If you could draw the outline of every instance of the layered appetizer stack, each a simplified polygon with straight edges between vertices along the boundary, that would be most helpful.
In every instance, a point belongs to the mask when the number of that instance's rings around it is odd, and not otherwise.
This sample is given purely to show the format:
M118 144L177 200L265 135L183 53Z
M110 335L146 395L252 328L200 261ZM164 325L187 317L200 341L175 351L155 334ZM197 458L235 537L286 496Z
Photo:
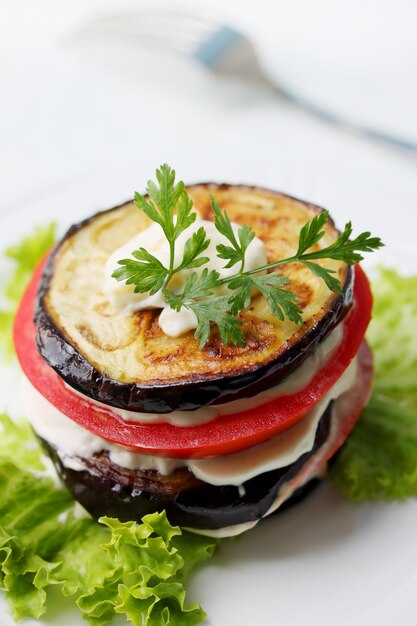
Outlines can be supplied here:
M225 536L237 534L257 524L264 517L298 499L326 474L327 465L349 434L369 397L373 363L364 336L371 314L372 300L366 276L357 264L365 253L382 245L367 232L352 240L350 223L339 233L327 213L318 207L283 194L254 187L204 184L185 187L167 165L157 170L157 182L148 182L148 196L136 195L134 201L100 213L72 227L36 271L20 307L15 324L15 344L24 375L23 395L27 415L68 489L93 516L109 515L133 521L152 511L166 509L170 522L204 533Z

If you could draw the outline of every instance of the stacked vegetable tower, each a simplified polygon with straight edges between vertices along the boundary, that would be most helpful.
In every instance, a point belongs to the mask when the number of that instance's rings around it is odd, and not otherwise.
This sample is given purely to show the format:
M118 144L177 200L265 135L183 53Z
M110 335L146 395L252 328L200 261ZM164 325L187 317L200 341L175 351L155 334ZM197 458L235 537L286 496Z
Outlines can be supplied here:
M170 521L206 534L233 535L255 525L260 519L302 497L326 472L327 464L349 434L368 399L372 377L372 358L363 337L371 316L372 300L366 276L357 264L361 253L380 246L379 240L364 233L351 242L349 223L340 235L326 213L318 207L280 193L252 187L205 184L184 187L165 166L158 171L159 186L150 183L147 196L96 215L72 227L36 271L21 304L15 324L16 349L25 375L23 394L28 417L72 495L95 516L108 515L135 521L150 512L165 509Z

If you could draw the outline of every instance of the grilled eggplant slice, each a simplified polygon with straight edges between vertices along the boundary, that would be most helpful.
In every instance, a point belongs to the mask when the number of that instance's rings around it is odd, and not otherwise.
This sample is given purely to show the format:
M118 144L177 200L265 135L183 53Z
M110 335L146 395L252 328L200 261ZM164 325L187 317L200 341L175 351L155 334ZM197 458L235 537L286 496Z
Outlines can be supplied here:
M133 411L162 413L174 410L193 410L201 406L251 396L281 381L317 346L340 321L352 303L353 271L344 263L330 260L322 262L325 267L335 270L343 286L342 296L329 291L323 282L301 264L286 265L285 272L291 279L290 288L299 296L304 322L301 327L288 320L281 321L272 315L263 297L255 297L250 309L241 314L246 339L243 347L224 345L215 331L204 349L200 350L192 332L177 338L166 337L158 325L158 310L146 310L127 316L113 311L102 290L105 262L110 254L149 224L148 219L131 202L98 214L71 228L53 252L43 274L36 307L37 343L41 355L65 382L80 392L102 403ZM250 225L266 246L268 262L291 255L296 249L300 228L322 209L316 206L279 193L254 187L201 184L187 187L196 209L204 219L213 219L208 194L213 194L235 222ZM338 232L330 221L320 245L324 247L336 239Z
M331 415L331 404L319 422L313 449L288 466L256 476L243 484L243 489L233 486L213 486L198 479L186 468L180 468L167 477L154 470L134 470L122 468L111 462L106 452L99 453L90 459L74 459L85 466L85 470L79 471L66 466L57 449L41 438L42 444L52 459L59 475L71 493L93 517L98 518L103 515L114 516L123 521L136 520L149 513L165 509L170 523L193 528L216 529L261 519L272 505L281 487L298 473L304 464L326 440L329 434ZM293 497L299 499L301 493L294 492ZM302 493L308 493L306 488Z
M294 486L302 484L304 467L311 459L308 476L332 461L354 426L370 395L373 375L372 356L369 348L364 341L358 353L358 372L354 386L330 404L320 419L312 449L286 467L263 473L243 483L243 489L235 486L213 486L196 478L187 468L181 468L166 477L154 470L123 468L111 462L105 449L88 458L68 457L45 439L41 441L65 484L74 497L95 517L103 515L115 516L124 521L136 520L148 513L165 509L171 523L201 529L215 529L260 519L267 513L281 488L289 481L296 477ZM310 487L306 486L299 491L295 491L289 504L299 499ZM313 456L319 449L323 454L318 458Z

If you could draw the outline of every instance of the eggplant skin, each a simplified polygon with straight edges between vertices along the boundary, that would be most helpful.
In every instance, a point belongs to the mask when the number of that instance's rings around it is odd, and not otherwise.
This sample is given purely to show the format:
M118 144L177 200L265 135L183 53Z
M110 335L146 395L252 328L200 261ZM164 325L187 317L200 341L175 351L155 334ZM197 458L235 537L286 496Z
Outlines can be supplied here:
M42 438L42 445L51 458L61 479L76 500L96 519L104 515L116 517L122 521L138 520L148 513L165 510L171 524L200 529L216 529L261 519L272 505L281 487L298 473L304 464L323 444L329 436L332 406L332 402L320 420L312 450L304 454L294 463L286 467L261 474L244 483L241 495L237 486L213 486L198 479L186 468L180 468L167 477L154 470L132 470L119 467L110 461L106 452L102 452L89 459L75 459L87 468L79 471L66 467L57 449ZM292 502L298 501L315 483L294 492Z
M80 307L75 332L69 332L67 321L52 301L61 266L65 265L67 273L61 292L64 309L76 308L77 293L70 294L72 258L65 256L77 240L94 227L94 238L105 241L99 259L104 259L114 250L115 244L111 237L111 228L122 219L127 237L148 224L140 222L139 213L130 202L95 215L70 228L49 258L40 283L35 311L38 350L45 360L70 387L96 401L118 408L138 412L165 413L177 410L194 410L205 405L228 402L239 398L250 397L282 381L304 360L344 317L352 304L354 274L351 268L341 263L336 266L343 288L342 296L328 291L321 280L303 272L297 264L287 265L286 272L292 279L291 288L295 290L307 315L304 325L299 327L288 321L281 322L269 313L263 298L255 298L251 309L243 314L242 321L246 339L245 347L225 346L214 331L208 344L200 352L192 332L175 339L165 337L157 324L158 311L140 311L130 317L122 316L109 319L108 311L100 317L96 310ZM235 222L250 224L265 243L269 262L294 249L300 226L323 209L280 193L253 187L220 185L206 183L186 188L203 218L210 219L209 193L213 193ZM107 333L110 327L120 329L120 344L116 345L114 333L109 343ZM333 241L338 232L330 220L326 237ZM141 365L134 375L127 366L135 360ZM134 225L128 230L131 218Z

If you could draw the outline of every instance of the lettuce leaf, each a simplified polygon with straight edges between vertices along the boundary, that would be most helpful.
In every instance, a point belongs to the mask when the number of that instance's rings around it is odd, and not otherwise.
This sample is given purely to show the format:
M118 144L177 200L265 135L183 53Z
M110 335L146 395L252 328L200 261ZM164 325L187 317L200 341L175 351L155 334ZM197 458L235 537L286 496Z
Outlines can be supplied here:
M170 525L164 512L145 516L140 523L124 522L103 516L98 523L85 514L80 520L73 499L48 473L49 460L43 455L29 424L23 420L13 421L4 413L0 418L0 587L5 593L16 619L38 618L46 611L48 592L52 586L58 587L65 596L73 597L84 618L95 626L107 623L117 614L122 614L135 626L160 626L167 624L190 626L203 620L206 615L198 604L186 605L184 581L195 566L212 555L217 544L216 540L191 534ZM13 356L12 328L15 311L35 266L52 246L55 238L55 224L37 228L34 233L6 251L6 255L16 264L5 289L6 307L0 313L0 346L7 361Z
M14 268L9 279L5 285L4 296L6 303L4 308L0 312L0 349L3 357L6 361L10 361L14 354L14 350L12 338L12 330L14 315L20 300L27 285L34 269L38 263L46 253L54 245L56 225L52 223L46 226L37 226L32 234L23 238L20 242L15 245L8 248L5 254L14 264Z
M43 454L28 424L23 421L15 422L3 413L0 417L0 587L4 591L17 620L40 617L46 610L50 590L55 586L64 596L72 598L86 620L94 626L101 626L120 613L136 626L191 625L204 620L205 614L198 604L186 605L184 581L198 564L212 556L218 542L214 539L192 534L170 525L164 512L145 516L140 523L124 522L103 516L98 523L85 514L81 518L72 498L48 473L49 461ZM354 431L338 456L331 470L331 478L345 494L357 500L406 498L417 495L417 383L417 277L402 277L392 270L383 269L373 284L375 300L374 316L367 336L374 351L376 371L373 394ZM55 225L36 228L35 233L7 251L7 256L15 262L15 268L5 290L6 307L0 311L0 347L9 359L13 352L11 333L15 310L35 266L55 241Z
M373 283L374 301L373 319L367 336L374 353L375 365L375 378L372 396L357 425L338 456L331 472L331 478L344 494L357 500L402 499L417 495L417 276L405 277L390 269L381 269Z
M13 459L20 468L42 472L46 472L45 458L41 452L39 445L34 436L33 431L29 423L25 420L13 421L6 413L0 414L0 460L4 457Z
M103 516L98 523L86 515L80 519L72 498L46 471L48 463L26 422L15 423L4 413L0 418L0 490L2 495L0 503L0 585L13 609L15 619L38 618L46 611L48 592L52 586L58 587L64 595L72 597L86 620L96 626L107 623L117 614L122 614L135 626L160 626L166 624L190 626L203 620L206 615L198 604L188 605L185 600L184 580L195 566L212 555L217 544L217 540L191 534L170 525L164 512L146 515L141 523L125 522Z

